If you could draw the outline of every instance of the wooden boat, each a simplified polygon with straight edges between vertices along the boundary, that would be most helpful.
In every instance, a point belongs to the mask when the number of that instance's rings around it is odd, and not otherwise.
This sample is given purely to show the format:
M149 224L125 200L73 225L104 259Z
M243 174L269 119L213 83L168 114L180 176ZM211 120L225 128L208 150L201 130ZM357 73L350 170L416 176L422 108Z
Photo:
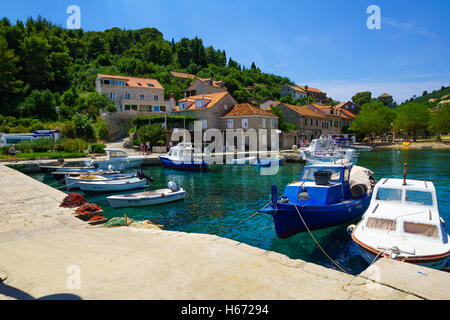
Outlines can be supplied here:
M166 156L161 156L160 159L164 167L172 169L184 170L191 171L208 171L208 164L204 160L200 159L195 159L194 154L195 154L191 144L180 144L176 146L171 148L169 152Z
M143 179L138 177L132 177L134 178L122 179L118 180L94 181L82 181L78 182L79 186L82 191L91 192L109 192L124 191L142 188L145 188L147 185L147 179Z
M357 226L350 226L349 230L362 258L369 264L382 257L415 264L436 269L442 269L446 266L450 253L450 239L443 219L439 216L439 212L436 191L432 182L426 181L395 179L383 178L375 188L371 203L362 220Z
M404 146L409 146L413 143L406 141L401 144Z
M111 181L124 179L128 179L133 177L137 175L135 173L133 174L122 174L100 175L89 175L71 176L65 175L65 182L67 189L67 190L80 189L79 182L92 181Z
M143 156L131 156L127 154L124 150L116 148L106 148L105 151L107 154L107 158L103 160L93 159L84 161L84 165L88 166L92 166L97 165L99 168L104 169L108 168L111 166L118 168L128 169L141 167L142 163L147 158Z
M51 174L57 181L61 183L65 183L65 177L68 176L74 177L84 175L102 175L100 176L108 175L119 174L122 172L118 170L112 170L94 169L90 169L88 170L80 170L76 171L64 170L59 170L51 173Z
M184 199L186 194L185 190L176 186L173 182L169 182L169 186L167 189L163 189L133 194L112 196L107 198L108 201L113 208L140 207L172 202Z
M352 220L361 216L368 208L372 194L372 189L374 182L371 178L372 172L362 167L355 167L351 164L331 164L325 165L305 166L300 181L287 185L280 200L277 196L278 190L276 186L272 186L272 200L270 204L258 212L271 214L273 218L277 235L281 238L286 238L301 232L326 228Z

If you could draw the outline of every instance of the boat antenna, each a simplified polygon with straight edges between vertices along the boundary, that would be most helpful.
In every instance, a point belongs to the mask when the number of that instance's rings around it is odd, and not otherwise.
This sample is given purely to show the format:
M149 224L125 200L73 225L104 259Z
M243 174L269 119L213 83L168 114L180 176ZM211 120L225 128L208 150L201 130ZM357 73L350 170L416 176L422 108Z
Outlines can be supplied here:
M407 163L404 163L404 177L403 186L407 186L406 180L407 168Z

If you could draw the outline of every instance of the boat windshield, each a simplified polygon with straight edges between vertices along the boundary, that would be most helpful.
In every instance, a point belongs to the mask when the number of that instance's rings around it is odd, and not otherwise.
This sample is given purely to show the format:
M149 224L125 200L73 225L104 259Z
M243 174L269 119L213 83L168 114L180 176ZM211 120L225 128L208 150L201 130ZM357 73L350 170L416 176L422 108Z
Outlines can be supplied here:
M421 191L407 190L406 193L406 197L405 199L407 204L419 205L424 206L433 206L433 200L431 192Z
M110 158L116 158L123 157L127 157L127 154L125 152L113 151L114 152L110 152Z
M439 233L438 228L434 225L419 223L408 222L404 222L404 232L407 233L422 236L434 238L438 238L439 237Z
M402 200L402 189L386 188L379 188L377 193L376 200L384 201L401 202Z
M323 168L306 168L303 175L302 180L306 180L315 181L315 175L314 177L315 172L322 171L331 171L332 173L331 178L331 182L340 182L341 176L341 172L340 168L331 168L325 167Z

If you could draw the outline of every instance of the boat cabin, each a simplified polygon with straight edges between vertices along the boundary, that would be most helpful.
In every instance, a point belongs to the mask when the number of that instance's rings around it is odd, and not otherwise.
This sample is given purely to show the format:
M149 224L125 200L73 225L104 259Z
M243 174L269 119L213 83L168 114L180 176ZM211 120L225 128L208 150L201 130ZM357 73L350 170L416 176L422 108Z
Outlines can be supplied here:
M306 166L303 171L300 181L289 184L286 188L282 198L287 199L292 203L311 206L317 205L318 206L331 205L352 199L350 188L350 176L352 165L346 165L330 164L328 165L320 165Z
M447 241L447 232L444 221L440 218L436 193L433 183L428 181L406 180L406 185L403 185L403 179L382 179L375 188L372 200L369 208L365 214L361 226L362 230L380 234L384 233L393 236L412 238L419 240L442 241Z
M129 156L125 151L121 149L111 148L106 148L105 151L107 154L108 159L126 158L130 157Z

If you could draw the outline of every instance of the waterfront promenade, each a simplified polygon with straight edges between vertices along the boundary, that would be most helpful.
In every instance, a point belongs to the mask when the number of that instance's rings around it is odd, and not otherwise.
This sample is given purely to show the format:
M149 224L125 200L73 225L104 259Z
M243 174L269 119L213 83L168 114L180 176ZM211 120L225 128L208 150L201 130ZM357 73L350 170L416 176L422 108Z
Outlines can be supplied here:
M378 261L359 277L349 275L299 260L293 260L283 255L266 251L216 236L165 231L124 228L109 229L90 226L72 216L72 210L59 208L60 203L66 195L21 173L0 164L0 278L5 280L0 285L0 299L31 299L49 296L66 299L214 299L220 300L251 299L450 299L450 274L399 262ZM74 285L72 270L80 270L79 287Z

